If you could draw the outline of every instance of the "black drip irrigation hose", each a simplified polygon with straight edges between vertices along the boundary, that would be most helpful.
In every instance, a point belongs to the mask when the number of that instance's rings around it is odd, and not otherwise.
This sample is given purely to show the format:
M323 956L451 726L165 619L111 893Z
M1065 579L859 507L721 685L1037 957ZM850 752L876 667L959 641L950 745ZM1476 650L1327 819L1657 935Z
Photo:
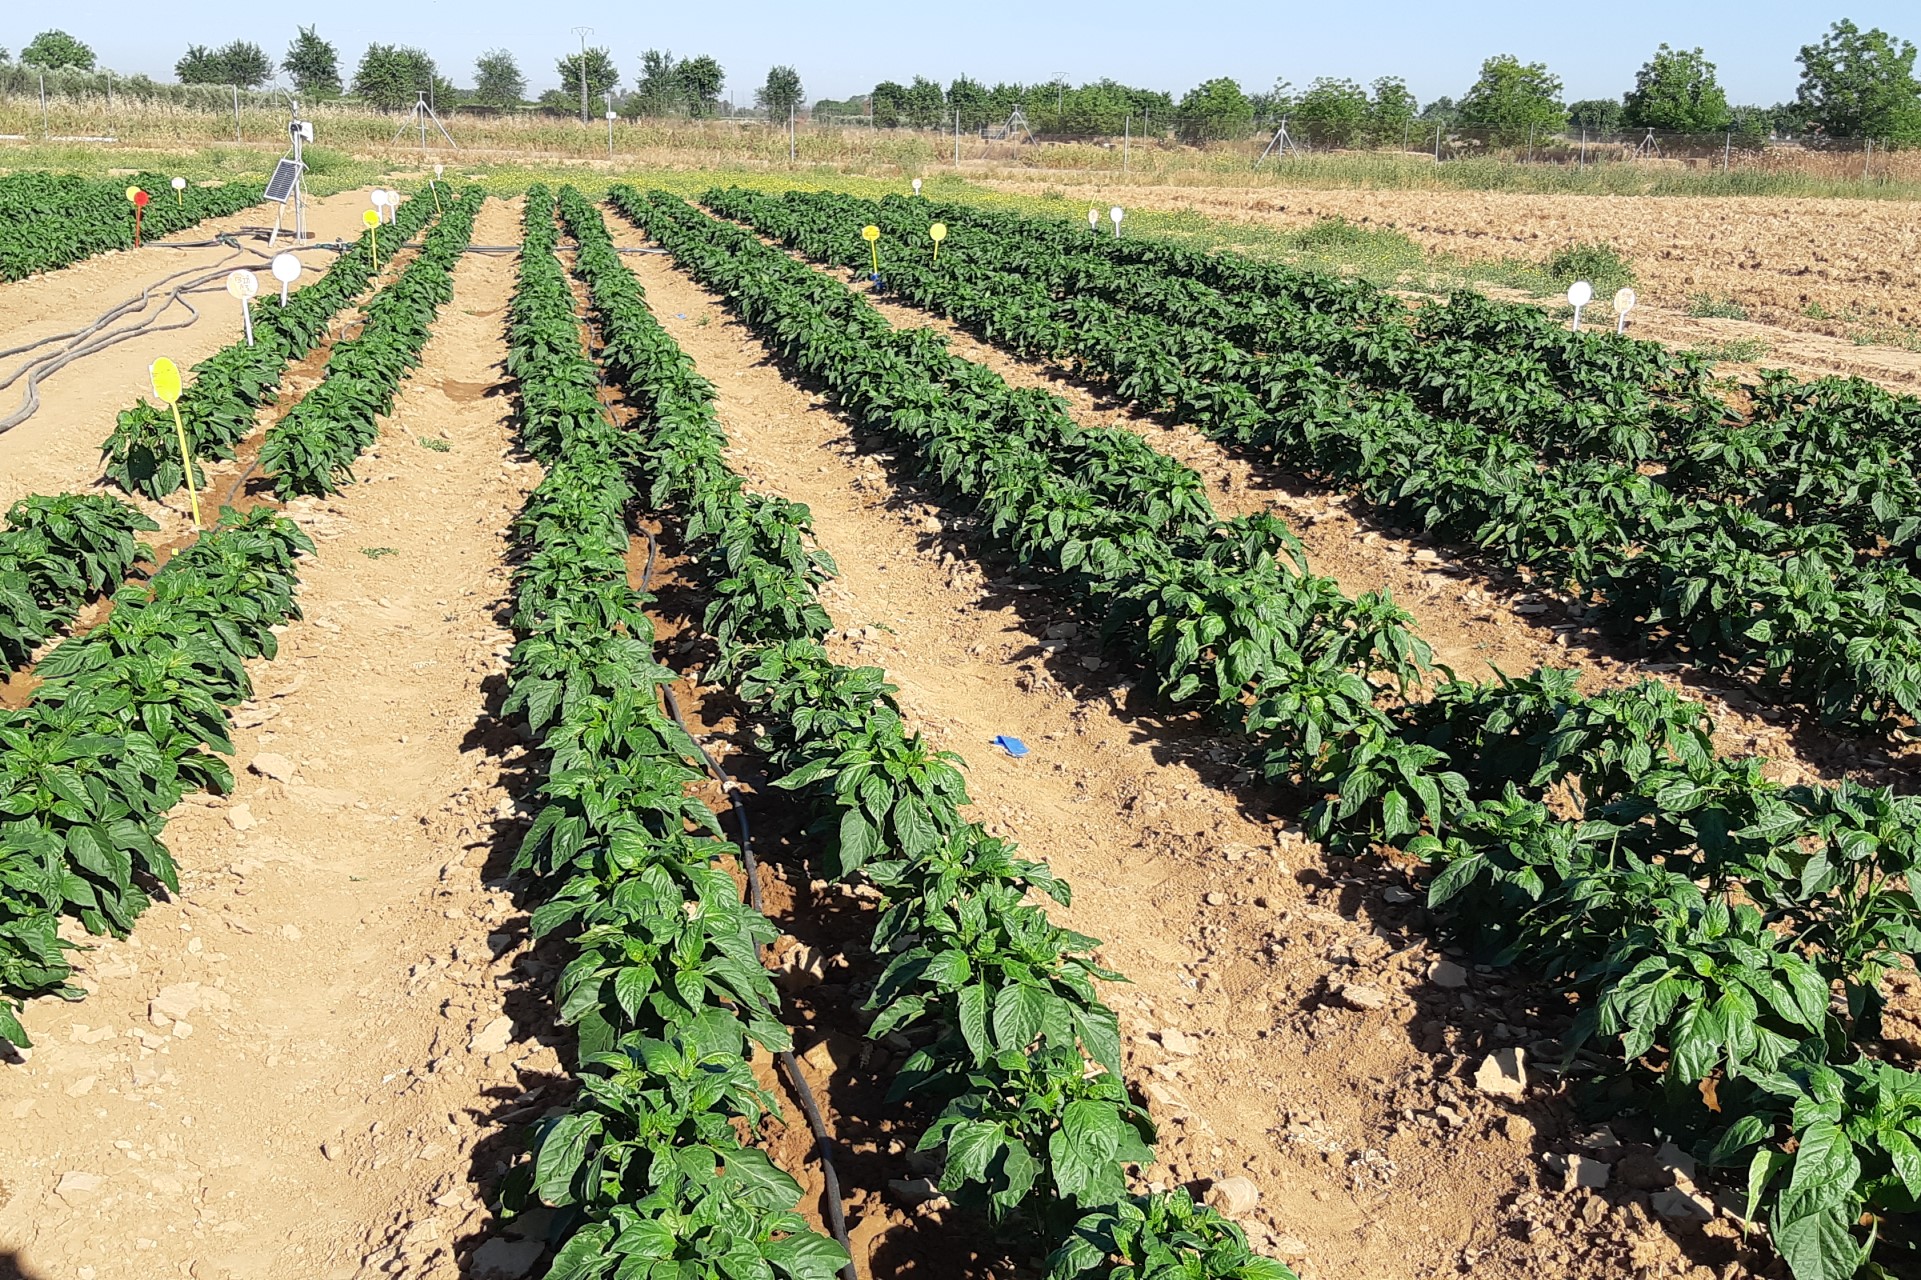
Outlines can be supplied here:
M861 1280L846 1226L842 1194L834 1160L834 1144L813 1093L791 1049L778 1052L778 1058L811 1129L822 1166L829 1225L849 1259L842 1272L845 1280ZM763 898L748 817L734 780L708 750L703 740L689 729L671 686L660 686L669 715L694 744L706 768L728 798L739 830L742 870L747 882L749 903L764 915ZM643 594L649 590L658 553L658 540L651 530L642 530L649 548L639 587Z

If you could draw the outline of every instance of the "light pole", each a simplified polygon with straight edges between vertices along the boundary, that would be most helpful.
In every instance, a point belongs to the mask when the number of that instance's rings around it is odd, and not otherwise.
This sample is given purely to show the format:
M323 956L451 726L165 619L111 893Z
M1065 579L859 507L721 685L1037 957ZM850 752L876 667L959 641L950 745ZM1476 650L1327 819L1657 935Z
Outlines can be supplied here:
M585 40L587 36L593 34L594 29L588 26L576 26L571 29L580 39L581 117L582 125L588 124L588 98L586 73Z

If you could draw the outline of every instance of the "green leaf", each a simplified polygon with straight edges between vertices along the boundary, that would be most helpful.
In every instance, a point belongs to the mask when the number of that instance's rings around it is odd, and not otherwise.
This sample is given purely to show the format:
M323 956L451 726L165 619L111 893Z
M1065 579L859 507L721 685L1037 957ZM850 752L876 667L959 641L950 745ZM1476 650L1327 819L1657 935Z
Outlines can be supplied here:
M993 1013L994 1040L998 1048L1004 1051L1025 1051L1041 1030L1051 998L1038 988L1015 984L1003 988L996 996Z
M561 1117L543 1136L536 1160L534 1176L536 1191L544 1203L557 1207L574 1203L572 1183L589 1150L604 1129L604 1119L599 1113L577 1113Z

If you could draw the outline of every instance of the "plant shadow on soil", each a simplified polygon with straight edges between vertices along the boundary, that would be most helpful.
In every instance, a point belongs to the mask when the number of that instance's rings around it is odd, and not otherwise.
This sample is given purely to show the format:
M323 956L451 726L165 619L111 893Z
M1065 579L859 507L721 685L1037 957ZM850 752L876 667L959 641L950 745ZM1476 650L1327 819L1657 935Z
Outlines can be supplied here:
M1154 706L1151 674L1121 658L1124 681L1116 682L1113 655L1098 654L1107 665L1097 673L1082 661L1097 654L1098 619L1083 615L1006 552L971 533L981 522L951 496L925 483L912 459L832 405L824 385L763 358L791 384L822 398L821 410L841 424L858 453L880 461L891 483L885 508L910 519L929 506L943 512L940 531L919 534L921 550L977 565L985 577L978 604L983 611L1010 609L1031 642L1009 661L1037 661L1051 680L1080 702L1105 703L1160 765L1186 765L1257 824L1297 818L1308 802L1283 790L1249 781L1241 747L1197 717ZM1409 1027L1413 1046L1434 1063L1430 1082L1404 1082L1391 1100L1383 1097L1382 1120L1390 1123L1395 1108L1432 1109L1436 1085L1472 1098L1474 1066L1495 1050L1517 1042L1497 1034L1503 1026L1526 1029L1520 1042L1535 1063L1558 1064L1573 1012L1564 997L1515 973L1476 974L1476 988L1493 998L1465 1003L1461 992L1424 981L1410 988L1422 1012ZM1294 874L1312 904L1390 933L1404 946L1421 939L1443 945L1443 937L1421 902L1425 887L1405 869L1376 858L1353 859L1322 851L1321 868L1305 867ZM1594 1080L1517 1109L1534 1127L1530 1167L1517 1171L1509 1201L1530 1190L1548 1195L1550 1212L1559 1189L1544 1169L1544 1156L1571 1148L1573 1137L1606 1122L1646 1167L1660 1139L1650 1125L1609 1101L1602 1081ZM1580 1203L1569 1198L1562 1238L1589 1234L1592 1247L1605 1249L1625 1210L1645 1231L1665 1230L1693 1263L1722 1271L1732 1263L1758 1272L1768 1261L1726 1232L1709 1235L1693 1225L1653 1218L1648 1193L1671 1183L1671 1176L1650 1170L1639 1187L1616 1182L1598 1196L1609 1212L1584 1221ZM1335 1001L1332 972L1286 1012L1302 1023ZM1081 638L1043 645L1050 626L1067 620L1081 624ZM1389 888L1413 895L1415 900L1397 908L1382 896ZM1620 1263L1628 1266L1627 1245L1619 1245Z
M872 901L811 879L807 868L819 844L799 827L790 797L770 787L766 762L753 743L745 708L720 689L705 689L684 674L674 687L688 727L733 774L747 814L769 917L804 950L822 958L822 974L781 975L783 1017L826 1121L854 1250L865 1274L945 1280L977 1280L1014 1274L991 1224L938 1202L904 1211L887 1192L890 1179L910 1178L911 1146L930 1118L886 1099L897 1055L865 1043L862 998L880 971L866 945L876 914ZM546 772L544 755L533 746L520 717L502 718L507 679L498 673L484 681L485 706L462 742L462 749L486 751L500 766L500 783L523 810L492 824L482 878L509 887L519 915L501 924L501 952L525 943L536 887L510 871ZM528 1155L530 1126L574 1097L577 1082L564 1071L522 1071L514 1083L488 1088L470 1114L488 1133L472 1150L468 1177L490 1210L498 1210L501 1180ZM680 671L711 666L718 653L697 628L706 600L675 571L685 562L675 525L631 516L630 576L639 587L648 557L644 539L656 540L648 612L657 625L656 654ZM556 1022L551 985L573 955L564 941L539 941L523 955L501 997L515 1043L545 1042L566 1062L574 1059L573 1033ZM800 1212L825 1231L824 1183L813 1136L786 1078L758 1051L755 1074L780 1098L783 1118L763 1126L763 1146L804 1185ZM538 1207L507 1223L493 1220L453 1242L464 1275L477 1274L476 1254L489 1240L549 1242L556 1212ZM725 793L710 782L697 792L720 816L730 841L739 838ZM510 625L513 603L503 600L494 620Z

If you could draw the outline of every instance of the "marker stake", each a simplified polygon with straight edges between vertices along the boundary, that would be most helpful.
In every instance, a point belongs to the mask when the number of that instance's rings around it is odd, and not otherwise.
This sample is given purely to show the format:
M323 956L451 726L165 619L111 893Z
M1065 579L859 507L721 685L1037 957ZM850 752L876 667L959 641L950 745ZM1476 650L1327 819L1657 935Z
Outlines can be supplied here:
M1586 281L1577 281L1568 288L1567 300L1574 310L1573 331L1578 333L1581 328L1581 316L1583 308L1592 300L1593 292L1591 284Z
M273 257L270 267L271 273L280 284L280 306L285 307L287 303L289 285L302 274L302 265L297 257L291 252L284 252Z
M874 278L878 280L879 272L877 243L881 233L877 226L870 224L862 228L861 235L869 244Z
M933 242L933 260L936 264L938 260L938 252L941 244L948 235L948 229L944 223L936 222L929 227L929 235Z
M370 209L363 213L363 222L369 229L373 271L376 275L379 271L377 233L381 219L377 210Z
M169 358L161 357L150 364L150 379L157 397L169 405L176 427L176 436L181 455L186 486L189 491L192 517L196 530L202 526L202 518L198 501L193 462L188 446L184 426L177 403L181 393L181 381L177 366Z
M258 280L253 272L246 270L237 270L230 273L226 279L226 290L241 302L246 340L250 347L254 345L250 300L258 291Z

